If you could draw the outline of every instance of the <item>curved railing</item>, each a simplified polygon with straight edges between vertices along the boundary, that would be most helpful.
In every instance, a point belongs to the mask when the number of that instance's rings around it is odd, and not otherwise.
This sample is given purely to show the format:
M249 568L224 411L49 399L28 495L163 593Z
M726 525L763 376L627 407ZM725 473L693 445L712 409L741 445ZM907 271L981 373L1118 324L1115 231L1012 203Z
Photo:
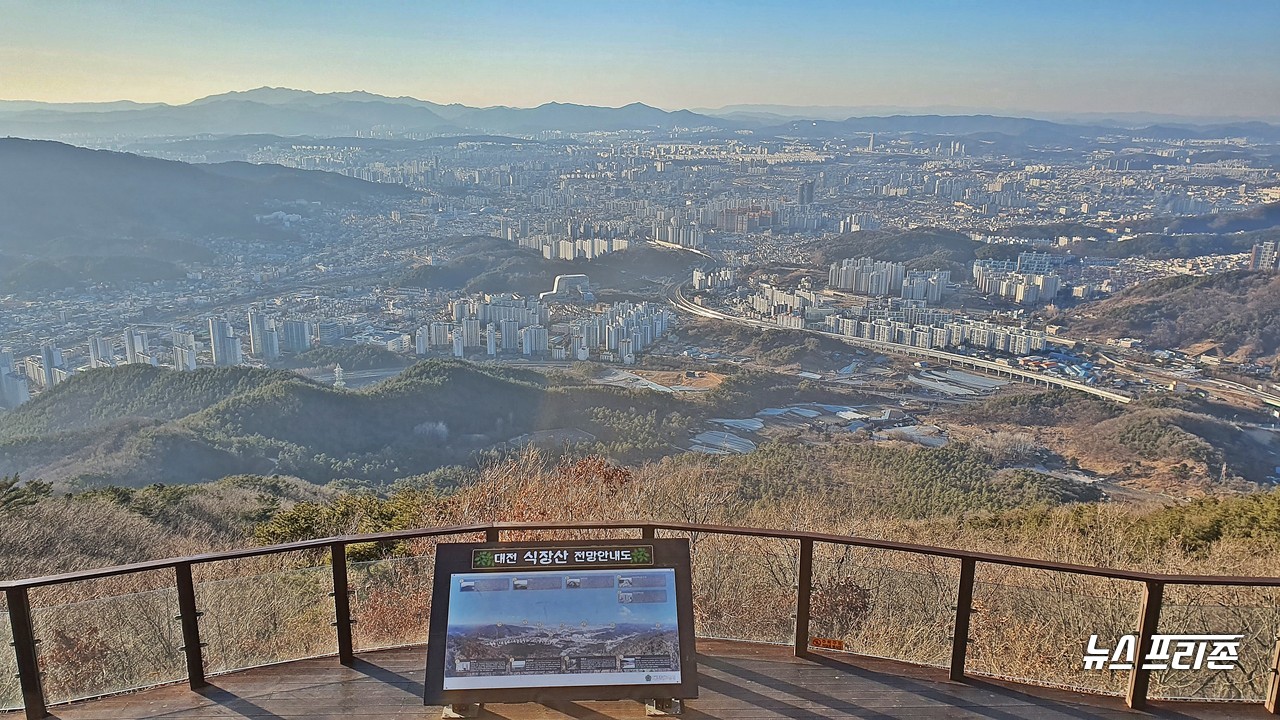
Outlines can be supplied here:
M28 718L46 718L48 705L185 680L195 689L205 685L207 675L306 657L333 655L350 665L358 651L425 641L433 544L449 537L493 541L545 535L607 537L635 531L645 538L687 535L692 541L695 612L699 636L789 644L798 655L820 647L946 667L952 680L978 675L1124 696L1129 707L1142 708L1150 692L1167 699L1262 702L1274 714L1280 687L1280 578L1174 575L1088 566L833 534L680 523L595 523L493 523L344 536L152 561L0 583L6 601L11 655L0 651L0 709L24 707ZM1094 633L1113 645L1119 635L1136 634L1139 658L1145 658L1157 633L1243 633L1238 668L1213 673L1146 669L1139 663L1123 673L1083 669L1084 642ZM235 575L206 568L231 561L243 566L301 553L310 565ZM404 544L395 557L358 561L362 549ZM32 601L40 592L59 596L55 602ZM111 583L130 585L122 595Z

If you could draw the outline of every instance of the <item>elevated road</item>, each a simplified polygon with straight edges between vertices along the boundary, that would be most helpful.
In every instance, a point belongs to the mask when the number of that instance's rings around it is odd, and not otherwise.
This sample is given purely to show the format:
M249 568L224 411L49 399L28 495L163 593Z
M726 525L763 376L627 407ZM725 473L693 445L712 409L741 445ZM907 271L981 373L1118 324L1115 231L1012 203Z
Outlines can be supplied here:
M1079 382L1032 372L1000 363L951 352L851 337L824 331L805 329L804 332L831 338L851 346L883 353L930 359L949 366L970 369L1037 385L1068 388L1127 405L1132 400L1129 396ZM683 296L683 283L668 286L668 299L677 310L696 316L765 329L781 329L777 324L740 317L695 304Z

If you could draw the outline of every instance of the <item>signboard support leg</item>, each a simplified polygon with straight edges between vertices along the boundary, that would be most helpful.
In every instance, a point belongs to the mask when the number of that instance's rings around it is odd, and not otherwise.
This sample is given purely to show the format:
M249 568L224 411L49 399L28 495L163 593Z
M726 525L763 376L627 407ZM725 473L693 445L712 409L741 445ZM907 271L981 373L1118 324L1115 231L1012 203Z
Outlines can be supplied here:
M679 699L671 699L652 699L646 701L646 716L670 716L681 715L683 712L683 701Z
M446 719L465 718L477 718L483 707L483 703L465 703L444 706L441 717Z

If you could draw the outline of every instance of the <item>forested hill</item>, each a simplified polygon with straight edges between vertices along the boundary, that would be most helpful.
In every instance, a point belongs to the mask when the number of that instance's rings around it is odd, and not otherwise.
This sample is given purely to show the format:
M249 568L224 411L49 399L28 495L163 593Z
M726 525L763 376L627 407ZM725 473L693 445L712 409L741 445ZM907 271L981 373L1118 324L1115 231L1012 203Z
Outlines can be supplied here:
M1081 307L1074 315L1070 324L1073 334L1140 337L1157 347L1184 349L1208 343L1217 346L1223 355L1242 360L1248 358L1274 360L1280 352L1280 273L1237 271L1204 277L1172 277L1138 285L1114 296Z
M1154 218L1141 224L1138 229L1149 232L1180 233L1216 233L1221 234L1262 230L1280 226L1280 201L1258 206L1245 211L1171 218Z
M212 261L214 257L201 240L233 234L238 238L284 243L296 236L297 228L258 220L279 211L306 219L368 199L413 195L403 186L367 182L333 173L240 162L196 165L116 152L94 150L53 142L0 137L0 277L0 293L57 290L87 283L132 283L179 279L184 276L184 263Z
M235 367L201 369L187 374L140 363L111 368L105 368L75 375L12 412L0 415L0 440L90 429L128 418L155 420L174 420L202 410L230 397L250 392L265 385L288 381L301 381L300 377L288 372Z
M891 229L867 230L845 234L833 239L825 239L813 245L813 260L822 266L845 258L868 257L878 260L904 263L911 269L929 270L938 269L951 270L956 277L967 277L971 271L971 266L980 249L986 247L983 243L973 240L963 233L940 228L921 227L908 230Z
M665 445L666 439L647 436L668 422L667 415L679 403L661 394L579 383L571 379L452 361L425 361L396 377L361 391L334 389L286 372L240 368L209 369L186 373L143 366L95 370L75 377L16 411L0 417L0 475L16 473L73 487L201 482L241 472L292 474L321 483L337 478L394 479L446 465L472 462L475 454L530 431L590 425L601 440L613 441L591 419L591 412L615 418L648 417L643 432L630 434L652 445Z
M255 228L255 216L284 208L272 204L299 202L347 203L374 196L412 194L406 188L366 182L332 173L244 163L196 165L122 153L86 149L55 142L0 137L0 251L48 255L46 242L57 240L132 238L137 240L202 235ZM93 246L81 247L61 242L51 246L62 254L97 254Z

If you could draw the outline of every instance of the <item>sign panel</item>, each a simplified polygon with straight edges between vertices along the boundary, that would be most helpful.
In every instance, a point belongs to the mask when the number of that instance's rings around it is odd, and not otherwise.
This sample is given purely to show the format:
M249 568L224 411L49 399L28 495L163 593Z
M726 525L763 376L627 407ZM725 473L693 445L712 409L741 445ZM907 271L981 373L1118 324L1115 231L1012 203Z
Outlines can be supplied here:
M429 640L425 701L429 704L697 697L687 540L661 540L630 543L615 541L573 541L507 544L443 544L438 547Z

